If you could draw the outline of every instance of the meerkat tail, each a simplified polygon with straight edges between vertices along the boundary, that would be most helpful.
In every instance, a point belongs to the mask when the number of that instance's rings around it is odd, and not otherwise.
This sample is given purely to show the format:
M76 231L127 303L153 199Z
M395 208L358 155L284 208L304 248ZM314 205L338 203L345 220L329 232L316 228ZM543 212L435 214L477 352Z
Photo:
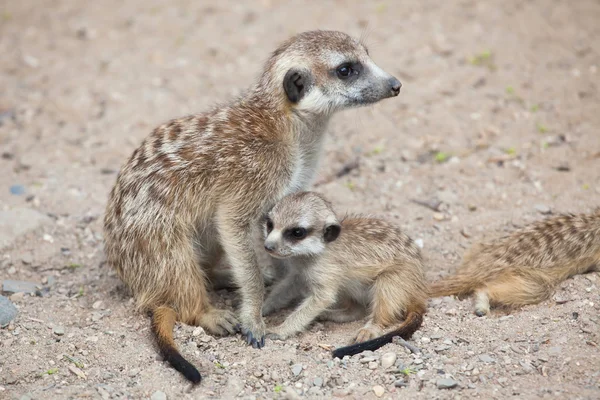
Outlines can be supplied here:
M371 340L354 344L336 349L332 353L334 358L338 358L342 359L345 355L351 356L369 350L374 351L386 344L391 343L394 337L400 336L403 339L408 340L420 327L423 320L423 313L413 311L408 313L406 318L398 328L386 334Z
M154 310L152 314L152 330L156 338L158 347L163 357L174 369L183 374L185 378L195 384L200 383L202 378L198 370L181 355L177 349L173 337L173 331L177 315L175 311L169 307L161 306Z
M429 290L431 298L454 295L466 295L471 293L477 288L476 283L473 278L457 275L431 284Z

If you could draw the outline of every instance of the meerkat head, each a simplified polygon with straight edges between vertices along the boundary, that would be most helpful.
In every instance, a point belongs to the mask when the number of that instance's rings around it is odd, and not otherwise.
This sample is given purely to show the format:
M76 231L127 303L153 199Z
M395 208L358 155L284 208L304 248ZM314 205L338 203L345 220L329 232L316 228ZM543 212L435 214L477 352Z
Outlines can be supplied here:
M341 226L329 202L314 192L299 192L285 197L276 204L265 217L263 226L265 239L264 246L266 251L275 258L286 258L296 256L314 256L323 252L327 244L337 239L341 230Z
M296 111L314 114L330 114L341 109L366 105L375 103L386 98L397 96L400 92L401 82L377 66L371 58L364 44L342 32L332 31L309 31L297 35L285 42L274 52L268 65L266 73L283 92L284 97Z

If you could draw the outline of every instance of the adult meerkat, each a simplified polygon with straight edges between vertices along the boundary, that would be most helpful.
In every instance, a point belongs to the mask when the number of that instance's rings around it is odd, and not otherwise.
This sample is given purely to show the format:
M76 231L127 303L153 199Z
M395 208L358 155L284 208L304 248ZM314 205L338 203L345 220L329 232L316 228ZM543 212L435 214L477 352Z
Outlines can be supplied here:
M561 215L532 223L491 243L481 243L474 246L465 254L463 262L454 275L430 286L431 297L454 295L461 296L475 295L474 313L481 317L489 313L490 305L511 308L538 303L549 298L558 284L571 276L600 269L600 207L593 214Z
M393 337L400 336L407 339L421 326L428 296L420 250L412 240L398 228L384 220L355 216L338 219L329 202L315 192L299 192L287 196L277 203L264 219L265 249L273 257L283 260L288 270L287 276L275 284L265 302L263 309L264 315L286 306L306 293L304 300L279 326L269 329L268 333L272 338L284 339L302 331L316 318L345 322L358 319L369 313L368 322L355 335L352 345L337 349L333 353L334 357L357 354L365 350L374 350L392 341ZM388 326L396 326L390 333L381 335Z
M151 311L153 331L165 359L188 379L196 383L202 380L199 372L179 354L173 341L172 330L176 321L199 326L214 334L234 333L239 320L245 339L255 347L263 347L265 327L261 312L264 294L264 286L257 260L252 231L258 229L260 216L284 195L305 188L311 183L320 157L325 130L332 114L340 110L374 103L399 94L401 83L373 63L364 44L343 33L332 31L312 31L299 34L283 43L269 58L257 82L237 99L206 112L169 121L156 128L133 153L120 172L108 202L105 219L105 248L108 261L132 291L139 308ZM210 304L207 289L206 271L216 265L222 254L226 257L242 299L238 317L228 310L216 309Z

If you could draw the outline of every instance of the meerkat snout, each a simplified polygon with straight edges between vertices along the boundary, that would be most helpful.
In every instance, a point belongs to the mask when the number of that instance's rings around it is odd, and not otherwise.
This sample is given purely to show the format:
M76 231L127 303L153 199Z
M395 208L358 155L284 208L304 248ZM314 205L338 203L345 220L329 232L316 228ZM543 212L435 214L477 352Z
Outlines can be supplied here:
M392 97L398 96L400 92L402 85L402 83L397 79L393 77L389 79L390 88L391 86Z

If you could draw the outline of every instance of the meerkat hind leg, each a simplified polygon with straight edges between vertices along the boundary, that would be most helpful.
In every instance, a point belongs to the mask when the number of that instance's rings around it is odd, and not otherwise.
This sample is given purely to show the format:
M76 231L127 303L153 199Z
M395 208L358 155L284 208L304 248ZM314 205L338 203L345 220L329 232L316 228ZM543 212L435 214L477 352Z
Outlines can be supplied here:
M490 306L489 297L486 289L482 288L475 291L474 304L474 312L478 317L482 317L486 315L490 312Z
M352 322L365 317L366 313L365 307L357 302L355 302L351 299L346 299L337 302L332 308L325 311L319 315L318 320L323 321L330 321L340 323Z
M550 297L553 292L553 286L551 281L546 278L543 274L538 274L534 272L528 273L521 271L519 275L512 273L507 273L495 280L487 283L485 288L476 292L477 298L481 297L482 305L481 311L485 311L485 304L484 299L487 303L487 311L489 312L490 305L496 307L498 306L511 308L538 303Z
M384 330L382 326L375 323L370 319L357 333L353 339L351 343L353 344L357 343L361 343L369 340L374 339L382 335Z

